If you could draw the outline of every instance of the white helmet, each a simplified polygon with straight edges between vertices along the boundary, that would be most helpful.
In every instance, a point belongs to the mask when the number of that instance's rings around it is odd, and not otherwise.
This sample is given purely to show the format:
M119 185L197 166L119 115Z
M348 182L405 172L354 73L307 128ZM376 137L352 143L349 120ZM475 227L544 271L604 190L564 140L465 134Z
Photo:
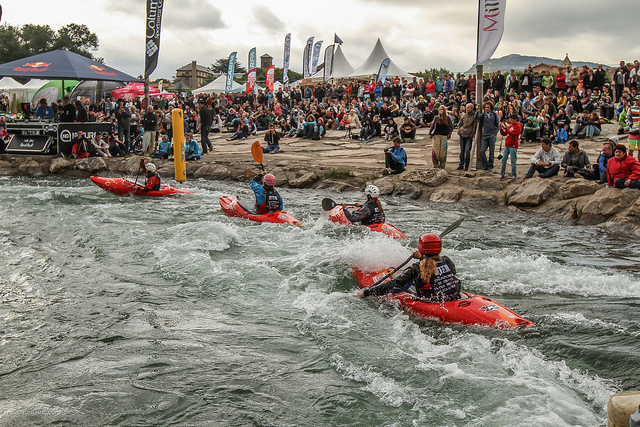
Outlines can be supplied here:
M368 195L374 198L375 198L379 197L380 193L380 191L378 187L374 185L367 185L364 191L365 196Z
M152 173L156 171L156 167L155 164L151 163L147 163L145 166L145 168L147 171Z

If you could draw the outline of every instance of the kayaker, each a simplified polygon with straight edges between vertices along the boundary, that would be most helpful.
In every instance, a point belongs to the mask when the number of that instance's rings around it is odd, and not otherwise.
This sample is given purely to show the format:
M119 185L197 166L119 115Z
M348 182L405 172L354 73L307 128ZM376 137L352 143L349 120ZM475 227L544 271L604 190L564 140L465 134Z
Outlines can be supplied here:
M141 159L140 167L146 171L146 185L140 190L145 192L152 191L159 191L161 188L161 181L159 176L156 171L156 166L152 163L146 163L145 159L143 156Z
M256 209L258 214L262 214L281 211L283 208L283 202L281 197L275 189L276 179L273 174L269 174L263 171L261 174L256 175L250 183L250 186L254 192L256 200Z
M347 219L353 223L355 222L359 222L364 225L380 224L385 222L385 215L381 203L378 199L380 192L378 187L374 185L367 185L364 191L367 201L362 205L359 203L355 203L355 207L361 207L358 211L351 213L347 208L346 203L342 203L342 208Z
M397 290L397 293L408 289L411 285L415 286L417 296L430 302L444 302L460 299L461 282L456 276L456 269L454 263L446 256L440 256L442 245L440 237L435 234L429 233L421 236L418 243L418 250L414 252L413 256L421 262L415 263L401 273L398 277L378 285L369 287L358 291L356 296L363 297L374 295L383 295L391 291Z

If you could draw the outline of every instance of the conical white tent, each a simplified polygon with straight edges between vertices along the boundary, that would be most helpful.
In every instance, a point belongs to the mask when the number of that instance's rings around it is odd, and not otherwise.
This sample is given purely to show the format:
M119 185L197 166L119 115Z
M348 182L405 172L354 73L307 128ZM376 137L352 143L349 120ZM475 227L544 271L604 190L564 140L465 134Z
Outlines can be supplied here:
M387 58L390 58L383 46L379 38L378 39L372 51L369 56L360 67L355 70L344 77L355 79L362 79L366 78L368 79L378 74L382 61ZM392 78L397 76L400 77L412 78L414 76L399 67L391 59L387 76Z
M342 51L341 47L342 46L338 45L334 52L333 61L332 71L329 79L333 79L342 77L347 76L354 71L354 68L347 59ZM314 82L318 81L322 81L324 78L324 69L322 69L309 78Z
M208 84L200 88L196 89L191 92L194 94L217 94L225 92L226 84L226 74L221 74L220 76ZM242 86L238 83L234 81L232 83L232 91L241 87Z
M12 78L8 77L3 77L0 81L0 90L20 89L24 89L24 85L16 81Z

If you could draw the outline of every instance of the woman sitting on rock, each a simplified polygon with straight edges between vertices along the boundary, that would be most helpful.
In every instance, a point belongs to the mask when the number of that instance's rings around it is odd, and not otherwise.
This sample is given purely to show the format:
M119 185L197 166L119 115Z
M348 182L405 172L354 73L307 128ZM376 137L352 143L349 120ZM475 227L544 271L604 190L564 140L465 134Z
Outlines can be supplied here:
M640 189L640 162L633 157L626 154L627 150L626 145L619 144L614 147L614 157L608 160L607 169L608 187L624 188L628 187L631 188Z

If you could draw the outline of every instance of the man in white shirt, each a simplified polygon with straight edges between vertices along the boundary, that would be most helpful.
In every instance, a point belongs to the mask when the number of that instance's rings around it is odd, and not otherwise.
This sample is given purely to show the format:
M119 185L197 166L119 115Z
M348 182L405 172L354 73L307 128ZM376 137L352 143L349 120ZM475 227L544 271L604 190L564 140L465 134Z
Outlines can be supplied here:
M559 171L562 158L559 151L552 146L552 141L548 138L543 138L541 142L541 147L534 155L531 160L532 163L529 170L525 176L525 180L531 178L537 171L539 178L548 178L557 175Z

